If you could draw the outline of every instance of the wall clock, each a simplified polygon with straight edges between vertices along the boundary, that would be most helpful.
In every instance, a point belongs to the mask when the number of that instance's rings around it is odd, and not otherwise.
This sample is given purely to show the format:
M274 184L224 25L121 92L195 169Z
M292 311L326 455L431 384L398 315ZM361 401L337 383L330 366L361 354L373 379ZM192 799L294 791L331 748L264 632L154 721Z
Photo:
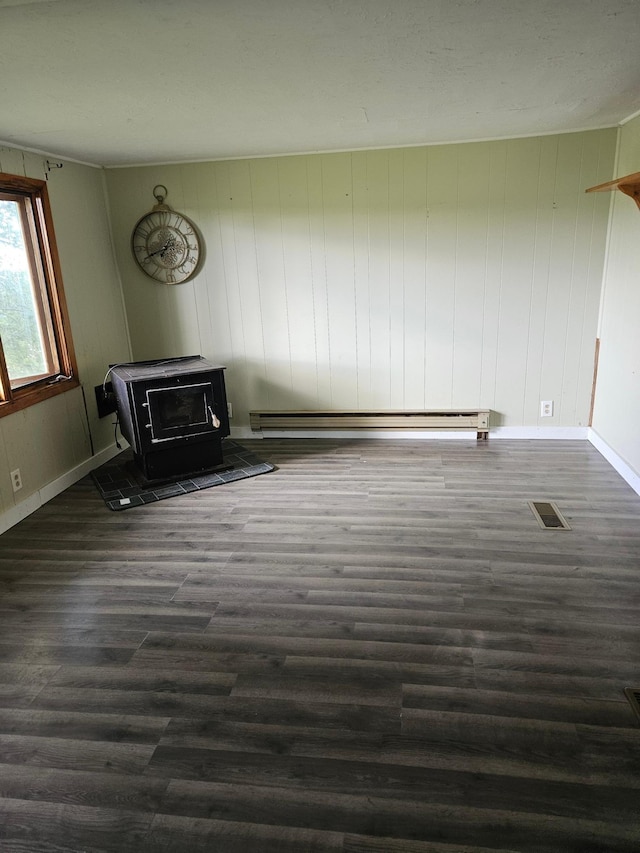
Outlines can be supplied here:
M158 282L169 284L177 284L189 280L197 271L201 253L201 243L196 227L193 222L164 203L168 190L162 185L156 185L152 191L157 203L149 213L145 214L134 226L131 243L135 260L144 273Z

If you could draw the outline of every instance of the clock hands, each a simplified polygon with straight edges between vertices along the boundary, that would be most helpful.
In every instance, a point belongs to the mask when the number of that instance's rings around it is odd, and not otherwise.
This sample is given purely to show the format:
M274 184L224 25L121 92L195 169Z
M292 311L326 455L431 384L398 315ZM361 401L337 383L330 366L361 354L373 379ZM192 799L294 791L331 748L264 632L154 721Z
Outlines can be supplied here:
M163 246L159 249L147 255L143 260L146 261L159 254L163 258L165 253L171 245L172 241L171 239L168 239Z

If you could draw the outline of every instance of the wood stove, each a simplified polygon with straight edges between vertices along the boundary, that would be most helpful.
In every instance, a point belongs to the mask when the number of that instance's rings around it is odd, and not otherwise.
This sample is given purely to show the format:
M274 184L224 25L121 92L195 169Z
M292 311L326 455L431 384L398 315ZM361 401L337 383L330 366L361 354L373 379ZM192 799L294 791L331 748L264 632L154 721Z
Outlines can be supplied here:
M111 382L116 399L121 432L133 449L133 461L147 482L154 482L196 475L218 468L223 464L222 439L230 434L223 366L217 366L198 355L177 358L117 364L110 367Z

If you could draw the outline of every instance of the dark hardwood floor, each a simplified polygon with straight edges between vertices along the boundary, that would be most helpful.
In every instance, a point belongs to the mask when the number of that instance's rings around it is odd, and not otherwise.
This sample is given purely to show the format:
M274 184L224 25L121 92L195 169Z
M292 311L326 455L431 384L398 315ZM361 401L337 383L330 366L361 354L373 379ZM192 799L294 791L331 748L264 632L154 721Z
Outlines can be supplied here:
M278 469L272 473L122 512L110 512L87 477L0 537L0 851L223 852L227 853L619 853L640 851L640 725L622 689L640 686L640 499L588 442L296 440L244 442ZM542 530L526 501L555 500L572 530Z

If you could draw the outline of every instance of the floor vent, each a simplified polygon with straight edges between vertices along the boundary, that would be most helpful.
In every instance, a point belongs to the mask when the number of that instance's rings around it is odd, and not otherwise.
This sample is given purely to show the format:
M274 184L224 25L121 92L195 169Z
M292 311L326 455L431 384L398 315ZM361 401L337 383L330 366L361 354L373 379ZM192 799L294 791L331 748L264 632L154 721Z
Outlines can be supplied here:
M529 505L540 526L545 529L558 529L571 530L570 526L561 514L554 502L530 501Z
M640 722L640 688L625 688L624 692L634 712Z

